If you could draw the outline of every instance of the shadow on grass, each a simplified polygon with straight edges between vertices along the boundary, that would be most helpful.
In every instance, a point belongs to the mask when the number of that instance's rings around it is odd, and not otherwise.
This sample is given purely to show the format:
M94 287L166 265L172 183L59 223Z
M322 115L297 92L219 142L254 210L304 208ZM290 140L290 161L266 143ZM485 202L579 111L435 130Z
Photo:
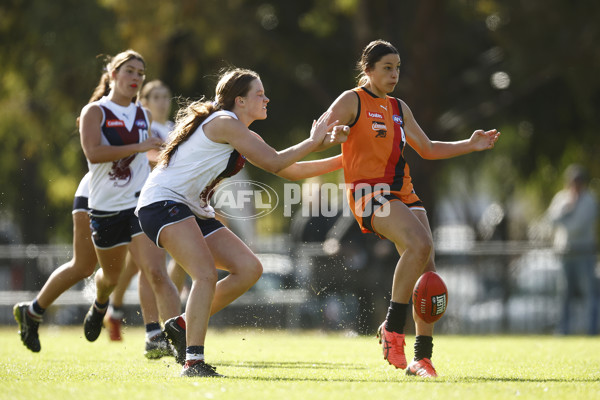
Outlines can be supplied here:
M571 378L554 378L479 376L441 376L437 379L427 379L411 376L406 376L404 370L388 371L378 376L376 370L371 374L366 374L362 371L372 370L376 368L354 363L316 362L292 361L251 361L238 363L228 362L215 363L214 366L265 370L272 369L287 369L339 371L337 376L325 376L320 377L302 376L304 371L300 371L296 376L236 376L232 374L227 374L227 378L245 380L283 382L361 382L384 383L421 383L425 382L442 384L453 383L488 383L492 382L519 383L598 383L597 379L593 377ZM356 376L358 374L364 374L364 376ZM343 376L346 374L354 376Z
M228 362L219 362L214 364L220 366L236 367L249 368L266 369L270 368L285 369L328 369L326 370L340 369L365 370L369 368L365 365L363 365L352 363L318 362L288 361L275 361L271 362L265 361L246 361L237 363Z

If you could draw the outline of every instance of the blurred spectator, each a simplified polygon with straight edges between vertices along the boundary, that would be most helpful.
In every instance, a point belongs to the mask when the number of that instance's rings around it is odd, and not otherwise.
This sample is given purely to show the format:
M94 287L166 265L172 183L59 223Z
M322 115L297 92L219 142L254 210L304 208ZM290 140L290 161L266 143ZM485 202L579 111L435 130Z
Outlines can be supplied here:
M548 217L555 227L554 247L561 260L565 281L564 289L561 294L562 298L561 313L558 329L558 334L571 334L571 326L572 304L575 299L583 297L585 314L587 319L587 333L591 335L597 334L598 294L598 281L595 273L596 257L596 227L598 212L598 205L595 196L588 188L589 178L587 171L580 165L572 164L565 171L565 187L555 195L547 212Z

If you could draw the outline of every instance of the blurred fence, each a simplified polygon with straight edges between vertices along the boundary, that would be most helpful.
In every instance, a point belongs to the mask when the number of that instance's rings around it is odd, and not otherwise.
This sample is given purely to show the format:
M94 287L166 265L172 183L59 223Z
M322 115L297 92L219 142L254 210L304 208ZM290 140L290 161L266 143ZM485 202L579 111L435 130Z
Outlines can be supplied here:
M261 242L255 249L264 264L264 276L251 290L211 319L212 327L243 326L346 330L359 333L372 333L385 315L389 299L395 255L385 258L371 257L356 251L358 244L349 249L340 248L330 242L295 245L285 237ZM553 333L558 319L559 295L562 279L559 263L551 249L535 247L525 243L497 242L474 245L459 251L439 246L436 255L438 273L444 278L449 290L449 304L446 314L436 326L436 333L486 334L497 333ZM14 325L12 306L17 302L33 299L52 271L71 257L73 249L64 245L20 245L16 246L0 246L0 325ZM45 324L80 324L94 296L93 280L87 279L62 295L46 314ZM142 324L135 281L125 295L126 324ZM584 332L585 320L581 307L575 307L573 318L576 332Z

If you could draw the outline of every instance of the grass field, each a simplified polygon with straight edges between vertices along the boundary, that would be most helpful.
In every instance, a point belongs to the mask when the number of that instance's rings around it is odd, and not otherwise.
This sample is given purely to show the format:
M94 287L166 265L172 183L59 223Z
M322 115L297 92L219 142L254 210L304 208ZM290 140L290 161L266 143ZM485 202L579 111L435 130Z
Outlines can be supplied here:
M79 327L41 327L42 351L35 355L21 344L15 326L0 328L0 399L83 399L87 400L148 399L310 399L511 399L600 399L600 339L579 337L564 338L535 336L436 336L433 360L440 376L437 380L425 380L406 376L383 361L377 339L370 337L347 337L337 334L252 330L210 330L206 346L207 360L228 378L179 378L180 367L172 358L150 361L143 357L143 329L127 328L123 342L110 343L105 333L94 343L86 342ZM407 355L411 357L414 338L408 338Z

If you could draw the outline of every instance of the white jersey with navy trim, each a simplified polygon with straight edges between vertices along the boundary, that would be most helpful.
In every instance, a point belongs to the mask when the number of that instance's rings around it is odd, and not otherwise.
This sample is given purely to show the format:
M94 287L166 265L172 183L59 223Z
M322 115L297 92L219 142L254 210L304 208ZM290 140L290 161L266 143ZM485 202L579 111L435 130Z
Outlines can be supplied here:
M174 123L172 121L168 121L164 124L160 123L154 120L151 125L151 130L152 136L160 138L163 142L167 142L169 134L170 134L174 127Z
M91 177L91 172L88 171L81 180L75 193L74 197L84 197L89 198L89 185Z
M145 206L159 201L170 200L186 204L200 218L211 218L215 216L214 210L209 203L212 192L216 185L223 179L237 173L243 167L245 160L230 144L218 143L207 138L203 130L204 125L218 117L223 116L237 117L233 112L222 110L211 114L186 141L180 144L172 156L168 166L157 166L151 173L142 190L138 203L138 209Z
M89 207L94 210L109 211L118 211L133 208L137 205L139 193L150 172L149 162L145 153L136 153L119 160L101 163L88 163L88 167L91 174L89 200ZM148 118L144 109L140 105L132 103L125 107L110 101L106 96L99 100L89 104L99 106L103 114L101 126L101 144L117 146L144 142L148 136Z

